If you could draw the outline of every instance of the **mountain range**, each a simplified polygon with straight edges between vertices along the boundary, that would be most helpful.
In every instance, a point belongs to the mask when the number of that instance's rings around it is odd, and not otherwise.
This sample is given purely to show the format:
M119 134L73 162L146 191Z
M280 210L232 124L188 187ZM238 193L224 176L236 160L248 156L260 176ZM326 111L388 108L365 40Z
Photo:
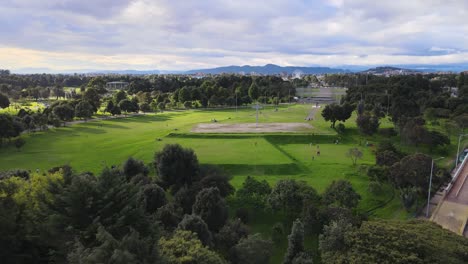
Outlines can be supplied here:
M192 74L199 73L210 74L233 73L243 73L248 74L252 73L263 74L279 74L283 73L292 74L298 73L303 74L316 74L339 73L346 73L351 71L343 69L336 68L322 67L302 67L288 66L284 67L272 64L268 64L264 66L252 66L248 65L240 66L230 66L207 69L191 70L184 73L188 74Z
M405 73L424 72L437 72L444 71L459 72L468 70L468 64L454 64L432 65L401 65L381 66L374 68L369 68L369 66L359 65L344 65L331 68L332 67L310 66L312 67L280 66L272 64L268 64L263 66L252 66L248 65L240 66L229 66L205 69L197 69L186 71L156 70L99 70L83 69L77 70L57 71L45 68L28 68L12 70L13 73L25 74L36 73L60 73L71 74L75 73L90 74L123 74L136 75L159 74L223 74L221 73L249 74L253 73L266 75L271 74L280 74L284 73L291 74L321 74L344 73L355 73L359 72L368 73L384 73L390 71L401 71Z

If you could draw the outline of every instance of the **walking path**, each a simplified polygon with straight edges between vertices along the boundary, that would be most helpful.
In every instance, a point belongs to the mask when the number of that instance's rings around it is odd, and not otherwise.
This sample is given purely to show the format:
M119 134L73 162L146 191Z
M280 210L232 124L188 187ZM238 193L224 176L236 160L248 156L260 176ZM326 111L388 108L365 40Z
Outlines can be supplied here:
M312 107L312 109L309 113L305 120L308 121L314 120L315 115L317 111L319 108L316 107Z

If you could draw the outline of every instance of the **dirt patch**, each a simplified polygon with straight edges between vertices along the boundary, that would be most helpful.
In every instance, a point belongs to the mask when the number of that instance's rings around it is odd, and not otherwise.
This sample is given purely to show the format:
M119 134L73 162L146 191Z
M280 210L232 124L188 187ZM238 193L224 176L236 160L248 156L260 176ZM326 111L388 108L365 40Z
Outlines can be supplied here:
M236 124L220 123L201 123L196 125L192 128L191 132L198 133L253 133L276 132L303 132L313 128L313 126L309 124L305 123L260 123L257 125L254 123L240 123Z

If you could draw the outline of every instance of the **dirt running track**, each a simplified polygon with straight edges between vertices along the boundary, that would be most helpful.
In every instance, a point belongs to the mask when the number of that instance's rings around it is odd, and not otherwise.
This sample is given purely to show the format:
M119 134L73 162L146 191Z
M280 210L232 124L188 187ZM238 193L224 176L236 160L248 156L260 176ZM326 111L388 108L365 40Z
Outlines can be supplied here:
M203 123L195 125L190 132L199 133L264 133L287 132L304 132L314 128L312 125L305 123L260 123L257 125L254 123L240 123L236 124L228 123Z

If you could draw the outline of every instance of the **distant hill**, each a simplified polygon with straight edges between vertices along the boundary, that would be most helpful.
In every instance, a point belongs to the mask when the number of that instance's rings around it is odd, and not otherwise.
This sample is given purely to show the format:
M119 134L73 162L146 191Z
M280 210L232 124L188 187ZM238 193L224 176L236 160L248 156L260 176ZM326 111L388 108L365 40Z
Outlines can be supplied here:
M95 73L104 74L112 74L131 75L142 75L159 74L162 72L158 70L98 70L96 71L88 71L87 73L91 74Z
M383 67L378 67L369 69L361 72L361 73L376 74L388 75L401 74L411 74L420 73L420 71L409 69L400 68L396 67L386 66L381 66Z
M194 74L198 73L211 74L234 73L243 73L247 74L254 73L267 75L272 74L279 74L283 73L292 74L298 73L307 74L315 74L338 73L346 73L351 71L343 69L332 68L326 67L302 67L288 66L284 67L272 64L268 64L264 66L252 66L248 65L240 66L230 66L222 67L207 69L203 69L191 70L184 73L189 74Z

